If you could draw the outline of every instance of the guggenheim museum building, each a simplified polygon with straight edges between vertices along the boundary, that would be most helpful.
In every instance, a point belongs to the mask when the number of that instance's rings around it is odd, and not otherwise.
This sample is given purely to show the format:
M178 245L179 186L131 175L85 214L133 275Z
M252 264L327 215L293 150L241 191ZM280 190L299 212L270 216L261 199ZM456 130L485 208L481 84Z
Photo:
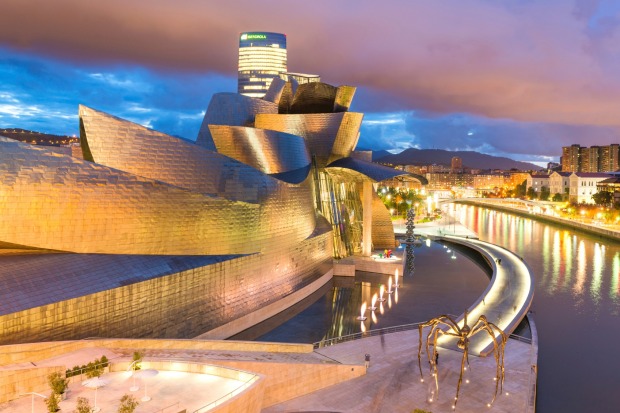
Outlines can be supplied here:
M316 83L300 84L275 78L263 99L234 93L217 93L211 99L196 141L170 136L82 105L79 109L82 159L0 137L0 340L2 344L101 337L164 338L227 338L274 315L319 289L333 277L333 259L358 254L369 255L373 248L395 247L390 215L377 196L372 184L404 173L369 162L370 153L355 151L363 115L348 111L356 88Z

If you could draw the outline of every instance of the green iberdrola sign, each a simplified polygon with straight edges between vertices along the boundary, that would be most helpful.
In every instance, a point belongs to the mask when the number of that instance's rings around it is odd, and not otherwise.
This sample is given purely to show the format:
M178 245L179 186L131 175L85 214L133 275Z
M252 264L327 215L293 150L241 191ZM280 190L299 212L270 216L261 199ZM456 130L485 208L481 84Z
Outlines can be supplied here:
M243 33L241 36L241 40L246 40L259 39L263 40L267 38L268 37L264 34L250 33Z

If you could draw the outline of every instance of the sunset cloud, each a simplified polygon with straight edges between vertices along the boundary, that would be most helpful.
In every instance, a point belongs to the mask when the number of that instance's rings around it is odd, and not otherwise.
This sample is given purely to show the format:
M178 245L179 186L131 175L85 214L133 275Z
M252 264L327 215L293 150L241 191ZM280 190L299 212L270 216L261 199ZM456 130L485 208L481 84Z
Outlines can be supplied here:
M490 130L484 147L516 153L509 139L517 133L533 136L561 136L530 147L548 156L551 147L586 132L603 140L616 139L620 118L620 5L611 0L561 0L527 1L456 0L426 1L397 0L386 2L363 0L296 2L274 1L221 1L108 0L104 2L77 0L55 0L51 3L32 0L4 0L0 17L0 44L9 51L65 62L83 72L91 68L90 80L93 86L144 93L144 103L164 110L197 113L204 109L215 87L205 79L222 81L232 91L236 76L238 33L249 30L263 30L287 33L289 70L320 74L325 82L360 86L353 109L367 112L366 133L396 133L391 142L397 147L427 145L427 133L449 147L475 146L483 133L453 137L445 141L455 126L447 120L466 119L479 124L490 118L499 122L481 129ZM388 113L423 113L426 123L388 124ZM431 124L446 125L446 131L425 132L418 130ZM166 79L163 85L148 83L160 78ZM198 97L200 105L189 102Z

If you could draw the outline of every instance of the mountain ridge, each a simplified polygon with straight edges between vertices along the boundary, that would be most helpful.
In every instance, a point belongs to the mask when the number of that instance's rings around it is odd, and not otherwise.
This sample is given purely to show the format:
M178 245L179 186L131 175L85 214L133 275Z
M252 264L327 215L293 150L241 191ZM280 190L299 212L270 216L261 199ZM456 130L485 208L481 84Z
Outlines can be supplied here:
M409 148L397 154L391 154L387 151L373 151L373 162L390 163L396 165L424 165L439 164L450 166L452 158L456 156L461 158L463 167L475 169L495 169L508 170L512 169L527 170L540 170L542 168L534 164L520 161L516 161L506 157L500 157L481 153L473 151L449 151L441 149L423 149ZM377 158L375 152L377 152Z

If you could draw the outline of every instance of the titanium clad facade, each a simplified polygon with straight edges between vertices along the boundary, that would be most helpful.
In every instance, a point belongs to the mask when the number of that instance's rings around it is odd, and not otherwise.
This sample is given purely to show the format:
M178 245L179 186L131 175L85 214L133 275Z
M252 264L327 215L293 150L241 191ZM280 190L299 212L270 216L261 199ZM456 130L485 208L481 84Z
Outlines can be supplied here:
M161 182L141 177L67 156L58 155L33 146L11 141L1 141L0 146L0 189L3 195L0 199L0 241L37 248L85 253L140 254L185 254L210 255L250 253L273 247L281 236L294 242L304 239L314 230L315 220L310 184L288 185L273 178L275 190L263 199L261 204L234 201L192 192Z
M14 256L0 256L0 282L12 289L1 292L3 299L0 305L0 342L4 344L99 337L164 338L192 338L251 313L257 309L273 303L310 284L332 269L331 231L321 224L308 239L296 244L281 243L285 247L262 254L233 257L147 256L64 254ZM237 331L231 330L230 336L249 326Z
M278 105L273 102L232 93L218 93L213 95L207 109L197 137L196 144L204 147L215 152L215 147L209 129L209 125L248 126L253 126L256 114L261 113L278 113Z
M345 112L339 113L286 114L260 114L256 116L255 124L256 128L275 130L301 136L305 139L310 153L316 158L318 167L324 167L330 161L349 155L354 148L359 138L359 130L363 117L362 113Z
M369 180L373 182L378 182L394 178L398 176L412 175L404 171L398 170L370 162L350 157L346 157L337 160L329 164L327 169L330 174L339 176L346 181L358 181Z
M373 190L372 203L372 243L375 248L383 249L385 248L390 249L395 247L395 236L390 213L377 194Z
M287 71L287 60L286 35L278 33L264 32L247 32L240 34L239 45L238 80L238 93L251 97L262 98L266 93L273 79L279 77L279 74Z
M356 87L350 86L339 86L336 93L333 112L344 112L349 110L351 104L356 91Z
M233 126L211 125L210 129L218 152L224 155L237 160L254 168L266 174L276 174L309 167L312 162L304 140L300 137L286 133L256 128Z
M239 202L193 193L173 186L67 156L59 155L34 146L11 141L0 141L0 241L37 248L85 253L148 254L222 254L252 252L257 252L254 246L250 252L237 237L248 235L256 241L257 229L251 225L234 230L226 220L233 218L240 221L260 219L260 205ZM214 244L207 241L220 232L220 243Z
M296 114L321 113L330 113L334 111L334 104L337 92L337 88L328 84L320 82L314 82L310 83L300 84L294 96L291 104L289 113Z
M279 104L282 95L285 87L287 83L282 79L278 77L273 79L268 90L265 95L262 99L266 101L272 102L276 104Z

